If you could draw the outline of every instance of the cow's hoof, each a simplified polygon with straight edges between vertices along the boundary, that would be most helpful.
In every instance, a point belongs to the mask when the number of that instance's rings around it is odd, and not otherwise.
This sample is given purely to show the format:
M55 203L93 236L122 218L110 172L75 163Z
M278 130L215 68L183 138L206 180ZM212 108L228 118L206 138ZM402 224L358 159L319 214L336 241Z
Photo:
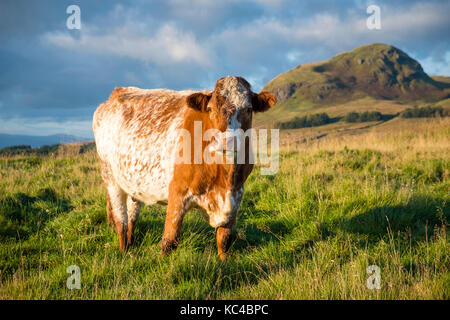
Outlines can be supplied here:
M178 245L176 241L167 239L163 239L162 241L161 248L161 256L162 256L168 253L177 248L177 244Z
M228 259L229 255L228 253L221 253L220 252L219 257L221 261L226 261Z
M135 240L134 235L130 235L132 236L127 236L128 242L128 246L130 246L134 245Z

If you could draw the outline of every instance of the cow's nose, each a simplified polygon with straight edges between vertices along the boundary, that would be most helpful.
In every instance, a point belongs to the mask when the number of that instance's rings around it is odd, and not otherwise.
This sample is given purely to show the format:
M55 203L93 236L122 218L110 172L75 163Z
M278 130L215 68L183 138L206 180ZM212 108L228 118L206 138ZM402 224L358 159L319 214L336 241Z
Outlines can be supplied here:
M223 143L225 151L236 151L236 152L240 150L240 140L233 131L227 131L224 138Z

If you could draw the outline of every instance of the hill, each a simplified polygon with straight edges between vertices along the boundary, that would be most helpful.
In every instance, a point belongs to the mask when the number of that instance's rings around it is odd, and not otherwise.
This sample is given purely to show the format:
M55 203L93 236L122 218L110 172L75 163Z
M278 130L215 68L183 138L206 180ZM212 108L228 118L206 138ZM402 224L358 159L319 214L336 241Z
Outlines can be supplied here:
M300 65L278 76L269 82L263 89L273 92L278 97L278 104L276 114L285 115L290 112L313 111L318 108L329 107L361 100L366 104L373 105L383 101L389 104L408 104L417 105L417 102L426 103L436 103L450 97L450 83L448 77L435 76L431 77L426 74L420 64L401 50L392 46L384 44L373 44L360 47L348 52L341 53L329 60L308 64ZM267 117L276 116L267 113Z
M40 147L44 145L49 145L69 143L80 142L87 141L88 139L71 135L62 134L58 134L45 136L17 135L13 135L0 133L0 148L11 146L24 145L28 145L34 148L36 147Z
M91 150L95 149L95 142L91 141L86 141L84 142L79 142L63 144L44 145L40 147L33 148L29 145L18 145L0 148L0 157L25 156L45 156L49 155L58 156L73 156L77 155L82 154Z

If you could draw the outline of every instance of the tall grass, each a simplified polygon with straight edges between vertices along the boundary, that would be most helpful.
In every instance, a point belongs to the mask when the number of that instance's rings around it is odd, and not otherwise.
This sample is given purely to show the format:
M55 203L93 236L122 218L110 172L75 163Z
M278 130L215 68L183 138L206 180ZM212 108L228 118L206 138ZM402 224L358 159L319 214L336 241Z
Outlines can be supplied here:
M230 260L222 262L216 257L214 232L195 210L186 216L179 248L167 257L159 258L159 245L165 217L165 207L149 206L144 208L136 228L136 245L126 254L119 253L117 237L105 220L105 197L95 153L41 157L5 157L0 159L0 299L252 299L450 299L450 289L448 223L450 214L449 203L449 121L444 119L432 119L427 121L401 120L394 128L380 126L364 135L324 138L310 144L300 145L296 151L282 151L279 172L273 176L261 176L256 169L249 178L237 221ZM77 264L81 270L81 290L68 290L66 267ZM377 264L381 271L381 290L368 290L366 267Z

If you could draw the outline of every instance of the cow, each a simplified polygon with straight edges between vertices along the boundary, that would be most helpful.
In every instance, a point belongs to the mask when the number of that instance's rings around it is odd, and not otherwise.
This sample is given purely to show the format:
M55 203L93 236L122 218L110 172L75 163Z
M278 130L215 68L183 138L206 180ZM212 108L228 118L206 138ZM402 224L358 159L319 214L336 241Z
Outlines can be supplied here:
M180 157L185 151L181 130L188 132L193 136L195 123L200 123L202 130L215 129L221 132L237 129L248 130L252 125L252 112L265 112L276 103L276 98L272 93L265 91L254 93L250 85L244 78L235 76L226 76L217 81L213 91L176 91L164 89L141 89L134 87L115 88L107 101L102 103L94 113L93 128L100 165L102 178L106 187L106 208L108 220L115 228L119 238L120 251L125 251L134 241L134 230L141 206L145 204L150 205L158 203L167 205L167 209L161 245L161 256L167 253L178 246L183 218L186 212L192 208L199 208L209 225L216 229L217 253L222 260L227 257L232 235L232 230L244 190L244 183L253 169L253 163L248 162L249 154L248 140L245 141L246 159L245 163L231 162L195 162L194 155L187 161L179 161ZM202 152L207 146L206 140L201 142ZM191 140L192 149L196 148Z

